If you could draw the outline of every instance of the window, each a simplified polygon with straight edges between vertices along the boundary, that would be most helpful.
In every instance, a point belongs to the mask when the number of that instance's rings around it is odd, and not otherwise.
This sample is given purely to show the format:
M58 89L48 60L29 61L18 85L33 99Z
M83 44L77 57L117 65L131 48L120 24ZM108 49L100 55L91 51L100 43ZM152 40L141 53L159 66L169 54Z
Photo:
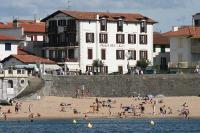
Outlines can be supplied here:
M147 60L148 58L148 56L147 51L140 51L140 60L144 59Z
M94 43L94 33L86 33L86 42L89 43Z
M5 43L5 51L11 51L11 43Z
M136 50L128 50L129 55L129 59L132 60L136 60Z
M117 32L123 32L123 20L121 19L119 19L117 23Z
M50 21L49 22L49 27L53 28L51 27L57 27L57 21L56 20L52 20Z
M66 20L58 20L58 26L66 26Z
M37 35L34 35L34 41L37 41Z
M157 47L153 46L153 52L156 52L156 48Z
M109 35L102 33L100 33L99 36L99 42L102 43L107 43L108 41L108 37L107 36Z
M136 34L128 34L128 43L131 44L136 44Z
M107 20L104 18L103 17L100 21L100 30L103 31L107 31Z
M100 67L100 73L107 74L108 72L108 66L102 66L104 67Z
M147 30L147 25L146 21L142 21L140 24L140 32L145 32L146 34Z
M106 59L106 51L107 50L103 49L101 51L101 59L104 60Z
M123 45L124 41L124 34L116 34L116 43L122 43Z
M140 35L140 44L147 44L147 35Z
M92 49L88 49L88 59L93 59L93 53Z
M122 59L124 59L124 50L116 50L116 58L117 60Z
M69 59L73 59L74 57L74 49L69 49L68 52L68 57Z
M93 67L91 66L86 66L86 72L92 72L93 71Z
M165 53L165 46L161 46L161 53Z

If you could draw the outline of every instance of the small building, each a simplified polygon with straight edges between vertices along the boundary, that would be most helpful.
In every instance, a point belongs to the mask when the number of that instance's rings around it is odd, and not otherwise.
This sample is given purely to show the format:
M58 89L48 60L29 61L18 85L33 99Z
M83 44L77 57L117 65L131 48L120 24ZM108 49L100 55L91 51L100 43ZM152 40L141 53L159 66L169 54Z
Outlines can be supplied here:
M17 54L17 48L21 40L20 40L13 36L4 35L0 34L0 61L12 54Z
M154 66L157 66L155 67L160 69L158 70L166 70L168 67L168 62L170 62L170 43L168 37L164 36L163 34L158 32L154 32L153 41L153 59L154 57L153 61Z
M170 38L170 60L169 67L172 68L194 68L200 65L200 13L196 13L198 14L193 15L193 24L189 26L185 26L173 27L172 31L170 31L164 34Z
M45 73L46 71L50 71L60 69L60 67L56 64L57 63L48 59L39 57L34 55L26 54L23 54L19 55L11 55L4 59L1 63L3 64L3 68L6 69L14 68L21 69L27 69L29 74L33 74L34 72L39 73Z
M17 20L13 20L13 22L9 22L4 24L0 24L0 34L8 35L13 36L14 36L19 39L23 40L25 40L20 42L19 46L29 52L38 56L42 56L42 52L41 48L43 44L45 33L45 23L41 22L38 20L19 20L15 19Z

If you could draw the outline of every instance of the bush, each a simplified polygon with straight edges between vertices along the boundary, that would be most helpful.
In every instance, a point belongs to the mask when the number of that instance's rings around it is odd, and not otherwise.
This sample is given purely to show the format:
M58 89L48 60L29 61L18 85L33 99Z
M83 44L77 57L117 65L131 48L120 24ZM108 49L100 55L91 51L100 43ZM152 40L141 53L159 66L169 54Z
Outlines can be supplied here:
M143 59L138 61L137 62L136 66L141 68L144 69L151 63L147 60Z

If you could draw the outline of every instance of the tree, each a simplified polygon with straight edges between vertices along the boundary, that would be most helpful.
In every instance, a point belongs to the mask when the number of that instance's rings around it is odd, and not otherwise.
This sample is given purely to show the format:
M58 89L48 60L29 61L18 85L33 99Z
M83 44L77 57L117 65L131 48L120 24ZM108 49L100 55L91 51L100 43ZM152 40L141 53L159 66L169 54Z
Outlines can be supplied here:
M100 67L101 69L104 65L102 60L96 59L98 60L93 60L93 61L92 65L95 70L96 70L96 74L98 75L98 71Z
M143 59L138 61L137 62L136 66L141 68L144 69L151 63L147 60Z

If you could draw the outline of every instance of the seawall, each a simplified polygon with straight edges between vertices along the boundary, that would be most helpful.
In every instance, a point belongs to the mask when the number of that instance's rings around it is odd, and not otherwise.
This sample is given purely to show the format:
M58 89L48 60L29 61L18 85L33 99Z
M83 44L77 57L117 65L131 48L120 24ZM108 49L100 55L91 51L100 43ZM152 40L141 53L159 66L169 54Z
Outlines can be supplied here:
M131 96L139 94L143 96L149 94L155 95L162 94L166 96L196 96L200 95L200 75L194 74L170 74L168 75L140 75L142 76L134 75L123 75L111 76L113 75L105 76L88 76L84 75L78 76L53 76L49 75L45 76L44 75L45 85L41 91L41 95L50 96L66 96L75 97L78 88L79 95L84 85L84 93L91 96L112 97L120 97Z

